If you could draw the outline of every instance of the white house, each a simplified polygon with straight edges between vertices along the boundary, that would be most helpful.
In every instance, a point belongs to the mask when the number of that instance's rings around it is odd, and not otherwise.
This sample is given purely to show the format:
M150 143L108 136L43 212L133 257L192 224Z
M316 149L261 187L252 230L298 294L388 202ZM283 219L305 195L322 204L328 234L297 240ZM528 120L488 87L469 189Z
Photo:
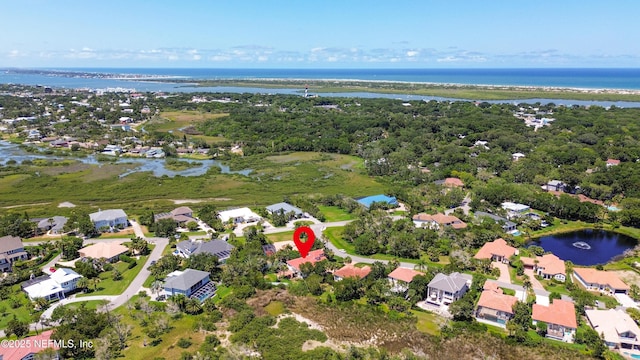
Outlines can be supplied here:
M23 289L32 301L37 298L43 298L49 301L65 298L65 294L69 293L77 288L77 282L82 276L75 272L74 270L66 268L59 268L48 277L44 277L40 279L33 279L38 281L34 283L29 281L23 284Z
M250 209L246 207L242 208L234 209L219 212L218 215L222 222L226 223L231 220L234 223L247 223L260 221L261 217Z
M109 210L100 211L90 214L89 216L96 229L100 229L105 227L114 228L123 228L128 226L128 219L126 213L121 209L111 209Z
M440 273L437 274L428 285L428 292L426 301L438 305L447 305L459 299L468 291L472 281L472 276L467 274L462 274L455 272L453 274L447 275Z

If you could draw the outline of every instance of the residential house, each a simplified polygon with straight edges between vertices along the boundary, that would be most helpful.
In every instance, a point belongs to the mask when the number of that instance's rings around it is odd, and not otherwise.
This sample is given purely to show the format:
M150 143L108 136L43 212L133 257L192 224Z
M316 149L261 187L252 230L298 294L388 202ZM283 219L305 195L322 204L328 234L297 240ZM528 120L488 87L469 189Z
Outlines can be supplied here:
M438 180L434 182L437 185L441 185L447 187L464 187L464 183L458 178L450 177L443 180Z
M378 194L380 195L375 195L356 199L356 201L368 209L373 203L385 203L390 206L394 207L398 207L398 202L396 198L382 194Z
M503 202L501 205L502 208L506 210L509 218L519 217L523 215L529 211L530 207L526 205L517 203L509 202Z
M518 300L515 296L505 295L495 282L486 281L484 288L478 301L475 316L478 321L501 327L506 328L506 324L514 315L513 307Z
M535 266L534 270L537 274L545 279L554 279L563 282L566 280L566 273L565 262L554 254L549 253L539 257L537 257L537 263Z
M611 349L621 349L640 350L640 341L638 337L640 334L640 329L633 319L622 309L610 309L606 310L584 310L590 325L598 334L602 334L605 344Z
M606 167L616 166L620 164L621 161L616 159L607 159L606 163Z
M553 299L553 302L547 306L539 304L533 304L532 315L533 324L535 325L539 322L545 323L547 327L546 337L567 342L573 342L577 328L577 324L575 307L572 302L559 299Z
M199 299L199 301L203 301L215 294L216 286L210 282L210 272L192 269L187 269L183 271L175 271L167 275L164 284L164 295L171 296L181 294L189 298Z
M414 215L412 219L416 227L427 227L433 229L438 230L445 227L450 227L454 229L463 229L467 227L467 224L462 221L458 218L451 215L447 215L440 213L434 215L430 215L425 213L420 213L415 215Z
M371 271L371 267L369 266L357 267L352 264L347 264L339 269L334 271L333 275L335 281L340 281L346 278L352 278L361 279L367 276Z
M154 216L154 220L157 221L163 219L171 219L179 224L185 224L192 221L197 221L193 217L193 210L186 206L182 206L175 209L168 213L164 213L158 214Z
M564 192L566 185L566 184L559 180L552 180L547 183L547 184L542 186L543 190L551 191Z
M128 219L126 213L121 209L111 209L109 210L100 211L90 214L89 216L96 229L101 230L99 229L107 228L111 229L116 228L123 228L128 226Z
M526 155L522 153L518 152L512 154L512 160L514 161L518 161L520 159L524 158Z
M262 218L247 207L243 207L245 208L240 208L229 210L219 212L218 215L223 223L232 222L235 224L240 223L245 223L257 222L261 220Z
M441 273L436 274L432 280L428 285L428 292L426 300L428 302L437 305L448 305L453 302L459 300L470 288L472 281L472 276L467 274L462 274L455 272L448 275Z
M39 230L45 232L49 232L49 234L54 235L63 234L65 225L69 218L62 216L54 216L49 218L39 219L37 225Z
M401 267L399 267L394 270L388 275L388 279L391 284L391 291L399 293L407 291L409 285L417 275L423 275L423 273L412 269Z
M497 223L501 224L502 229L506 232L510 232L516 230L516 223L512 222L505 218L492 214L486 212L482 212L478 211L479 212L475 212L474 216L478 219L487 218L489 218L493 220Z
M8 235L0 238L0 271L5 272L10 272L12 269L12 265L15 261L24 260L28 260L28 254L25 252L23 244L20 237L10 236L12 235Z
M492 261L497 261L505 263L508 263L511 256L518 254L518 250L515 248L508 245L504 239L500 238L493 241L485 243L476 254L473 258L480 259L489 259Z
M120 256L127 253L130 249L126 246L125 246L120 242L100 242L88 246L79 250L79 254L81 258L85 258L99 259L104 258L108 262L112 263L118 261Z
M65 298L65 295L77 289L77 282L82 276L77 273L73 270L68 268L58 268L50 276L44 276L27 281L22 284L22 288L31 300L38 298L43 298L48 301L61 299Z
M574 268L573 277L576 280L584 287L588 290L595 291L610 295L619 294L628 294L630 287L619 278L614 272L597 270L592 268Z
M182 257L187 258L193 255L204 253L216 256L220 263L224 263L230 256L234 246L222 240L215 239L210 241L192 240L186 240L179 242L176 246L175 254Z
M281 212L285 214L293 213L296 218L302 217L303 213L304 212L300 209L292 205L285 202L281 202L281 203L274 204L266 207L267 212L271 214Z
M300 268L302 264L309 263L315 265L316 263L326 259L323 248L317 250L313 250L308 253L306 257L301 257L287 261L287 266L292 275L301 276Z
M37 354L48 349L54 350L54 353L46 355L46 359L51 360L59 360L61 359L58 352L60 343L53 340L51 336L54 330L46 330L37 335L24 338L25 339L16 340L16 346L4 346L0 347L0 360L33 360L38 358Z

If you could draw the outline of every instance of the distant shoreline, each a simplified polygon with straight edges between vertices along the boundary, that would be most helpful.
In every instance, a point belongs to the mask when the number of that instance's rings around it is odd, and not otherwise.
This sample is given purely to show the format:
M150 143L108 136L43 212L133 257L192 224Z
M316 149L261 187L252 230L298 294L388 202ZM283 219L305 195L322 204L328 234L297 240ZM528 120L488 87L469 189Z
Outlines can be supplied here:
M289 89L303 94L307 87L309 95L340 93L368 93L426 96L473 101L491 101L539 99L588 101L631 102L640 102L640 89L600 88L565 86L472 84L454 82L441 82L346 78L352 75L345 69L334 72L319 70L318 75L303 69L300 73L292 68L290 76L286 72L264 70L264 78L259 70L221 69L221 75L216 75L216 69L202 70L192 69L30 69L5 68L0 70L8 74L18 74L57 77L113 80L176 84L182 87L255 87L267 89ZM358 74L358 70L354 70L356 76L368 77L372 74ZM305 70L309 73L309 77L304 77ZM174 75L182 71L184 75ZM619 75L612 77L618 80ZM335 78L342 75L346 77Z

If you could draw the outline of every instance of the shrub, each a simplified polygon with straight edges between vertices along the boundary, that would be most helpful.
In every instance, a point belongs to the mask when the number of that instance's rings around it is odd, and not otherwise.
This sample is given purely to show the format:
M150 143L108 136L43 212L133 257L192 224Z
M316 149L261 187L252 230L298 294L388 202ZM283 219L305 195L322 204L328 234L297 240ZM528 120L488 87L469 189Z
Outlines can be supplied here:
M129 269L130 269L134 268L137 264L137 262L135 261L133 261L129 263L128 268Z
M182 348L187 348L191 346L192 344L191 340L189 339L184 338L180 338L177 343L177 347L178 346Z

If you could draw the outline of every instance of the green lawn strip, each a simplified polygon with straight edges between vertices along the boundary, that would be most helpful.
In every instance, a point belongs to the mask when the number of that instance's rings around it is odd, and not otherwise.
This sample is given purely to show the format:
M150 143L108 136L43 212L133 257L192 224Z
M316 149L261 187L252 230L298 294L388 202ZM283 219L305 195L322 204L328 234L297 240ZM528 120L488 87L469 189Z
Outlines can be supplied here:
M120 261L114 265L114 269L118 269L122 275L122 279L117 281L113 280L112 272L108 271L101 273L99 276L101 280L97 285L97 290L83 294L78 294L78 297L101 295L119 295L127 288L143 267L148 257L149 256L143 256L137 261L137 265L133 269L128 269L128 263Z
M554 283L548 280L542 280L541 282L546 290L550 292L555 292L560 294L569 296L570 292L568 291L564 285Z
M319 205L318 207L321 212L325 217L325 222L334 222L352 220L355 218L353 215L340 208L336 206L331 206Z
M268 234L265 234L266 238L273 243L287 241L292 241L293 239L293 235L294 231L289 231L285 232Z

